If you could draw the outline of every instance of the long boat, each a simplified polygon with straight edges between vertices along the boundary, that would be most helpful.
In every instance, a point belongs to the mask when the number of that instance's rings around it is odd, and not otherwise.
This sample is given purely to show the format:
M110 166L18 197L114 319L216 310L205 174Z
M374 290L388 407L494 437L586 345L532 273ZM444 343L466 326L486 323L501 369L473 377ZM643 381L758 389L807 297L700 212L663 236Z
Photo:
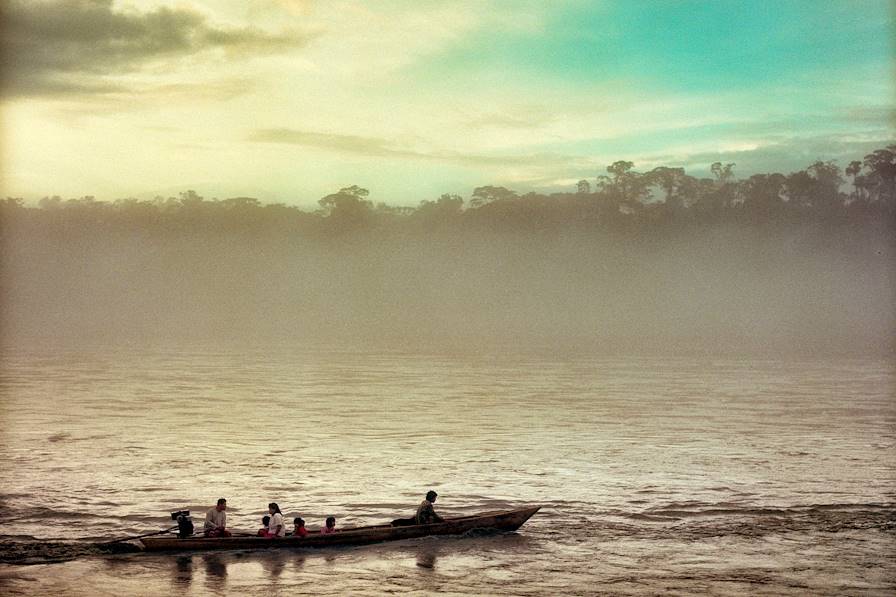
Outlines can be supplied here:
M403 526L382 525L347 528L327 535L311 532L305 537L268 538L264 537L195 537L179 538L175 536L147 537L140 539L145 551L196 551L205 550L322 547L359 545L416 538L434 535L458 535L477 529L506 532L515 531L539 510L540 506L512 510L487 512L461 517L446 519L439 523Z

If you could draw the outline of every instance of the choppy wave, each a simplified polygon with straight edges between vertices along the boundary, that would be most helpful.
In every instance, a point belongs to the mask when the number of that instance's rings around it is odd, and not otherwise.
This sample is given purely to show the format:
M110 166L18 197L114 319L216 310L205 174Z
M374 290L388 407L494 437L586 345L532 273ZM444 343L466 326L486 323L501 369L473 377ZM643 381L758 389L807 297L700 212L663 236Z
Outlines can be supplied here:
M3 398L4 422L0 467L0 580L22 594L64 594L71 582L84 594L133 592L152 585L158 594L187 592L221 594L217 582L234 594L259 594L285 564L281 579L296 586L316 574L324 593L338 594L347 575L358 593L449 591L486 594L580 594L602 585L612 593L749 592L753 583L768 594L892 594L896 544L893 461L896 372L891 363L836 359L814 362L677 359L482 359L419 355L321 354L285 349L281 352L204 352L100 351L64 360L39 360L26 355L4 355L4 375L17 383ZM173 511L189 509L200 516L219 496L228 498L228 523L234 530L254 532L269 501L278 502L287 517L302 516L312 527L332 513L342 528L410 515L427 489L439 491L438 509L445 517L532 503L544 508L515 535L487 539L476 536L374 546L322 556L294 554L244 553L191 555L182 570L177 558L147 554L113 556L99 542L167 528ZM63 562L49 575L16 564ZM240 572L223 579L217 561L238 563ZM330 557L342 560L340 583L331 584Z
M640 514L676 519L693 518L713 516L765 516L788 517L806 517L827 512L834 513L891 512L896 504L889 503L847 504L816 504L803 506L783 507L767 507L743 506L729 502L710 503L695 501L683 503L672 503L647 509Z

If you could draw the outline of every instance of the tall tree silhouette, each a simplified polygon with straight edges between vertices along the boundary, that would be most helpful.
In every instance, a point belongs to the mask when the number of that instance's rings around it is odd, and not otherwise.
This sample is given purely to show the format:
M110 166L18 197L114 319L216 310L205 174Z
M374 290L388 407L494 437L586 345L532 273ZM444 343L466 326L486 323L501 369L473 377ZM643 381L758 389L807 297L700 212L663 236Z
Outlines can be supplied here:
M483 186L475 188L472 194L470 204L472 208L480 207L489 203L498 201L514 199L518 196L516 192L501 186Z
M865 156L863 163L868 172L866 176L869 189L873 200L879 202L887 209L893 210L896 206L896 145L891 145L884 149L879 149Z
M342 188L336 193L330 194L322 198L318 202L328 220L338 228L353 228L369 220L373 206L372 202L366 199L369 194L369 190L355 185Z

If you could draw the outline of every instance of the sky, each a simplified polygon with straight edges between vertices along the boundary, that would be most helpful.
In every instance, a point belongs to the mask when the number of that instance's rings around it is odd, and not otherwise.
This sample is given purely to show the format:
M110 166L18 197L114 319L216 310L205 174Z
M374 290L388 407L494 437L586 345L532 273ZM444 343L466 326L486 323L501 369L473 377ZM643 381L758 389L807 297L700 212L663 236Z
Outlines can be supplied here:
M614 160L629 159L640 172L660 165L685 167L690 174L704 175L713 161L734 162L739 177L761 172L798 170L821 158L842 166L896 140L896 4L891 0L541 1L141 0L8 0L0 17L0 195L36 200L45 196L115 198L169 196L191 189L206 197L246 197L311 207L324 195L355 183L370 190L372 201L411 206L449 192L468 197L477 185L502 185L521 192L572 191L579 179L595 179Z

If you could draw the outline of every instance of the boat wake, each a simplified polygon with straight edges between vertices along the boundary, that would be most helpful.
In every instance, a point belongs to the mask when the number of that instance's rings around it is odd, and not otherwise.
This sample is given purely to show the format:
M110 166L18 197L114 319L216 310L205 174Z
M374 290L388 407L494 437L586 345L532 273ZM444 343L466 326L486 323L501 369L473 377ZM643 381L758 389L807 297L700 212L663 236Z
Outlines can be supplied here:
M14 540L0 539L0 563L22 565L59 563L86 557L113 554L136 553L142 550L134 544L125 542L111 544L95 543L83 541L67 541L27 539L18 539Z

